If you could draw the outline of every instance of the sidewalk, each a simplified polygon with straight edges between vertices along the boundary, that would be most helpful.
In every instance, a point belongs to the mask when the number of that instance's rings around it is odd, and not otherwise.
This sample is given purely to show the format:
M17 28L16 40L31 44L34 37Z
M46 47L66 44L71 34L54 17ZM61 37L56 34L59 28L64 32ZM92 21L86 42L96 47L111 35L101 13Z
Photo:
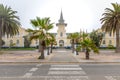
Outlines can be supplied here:
M53 62L63 62L74 63L79 61L75 58L77 57L73 57L75 56L71 53L71 50L63 49L59 49L55 51L54 51L53 55L55 55L48 61Z
M80 56L76 56L75 54L75 56L78 60L80 62L88 62L101 63L99 62L104 63L120 63L120 53L115 53L115 51L101 50L99 54L91 53L90 54L90 59L88 60L85 59L85 53L84 52L80 52L79 55Z
M44 60L38 59L37 59L40 54L38 51L5 51L1 52L4 54L0 54L0 63L11 63L9 62L14 63L120 63L120 53L116 53L113 51L100 51L100 54L95 54L91 53L90 55L90 59L88 60L85 59L85 54L82 52L79 53L79 55L74 55L76 54L70 53L72 52L71 50L63 49L56 49L52 51L54 52L49 55L44 57L46 58Z

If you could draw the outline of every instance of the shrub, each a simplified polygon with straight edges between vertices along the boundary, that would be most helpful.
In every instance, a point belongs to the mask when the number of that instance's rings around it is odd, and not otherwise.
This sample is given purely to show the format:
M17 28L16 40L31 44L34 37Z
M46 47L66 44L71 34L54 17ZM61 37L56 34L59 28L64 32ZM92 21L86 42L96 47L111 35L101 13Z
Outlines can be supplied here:
M112 45L108 45L108 49L114 49L114 46Z

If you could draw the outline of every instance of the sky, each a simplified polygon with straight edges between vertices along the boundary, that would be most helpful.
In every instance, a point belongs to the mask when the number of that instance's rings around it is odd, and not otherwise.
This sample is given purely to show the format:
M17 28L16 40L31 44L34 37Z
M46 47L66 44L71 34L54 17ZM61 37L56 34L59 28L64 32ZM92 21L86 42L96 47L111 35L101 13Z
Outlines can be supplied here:
M63 17L65 21L65 23L67 23L66 31L67 33L72 32L80 32L80 29L85 31L90 32L94 29L94 30L100 28L101 28L102 25L100 20L103 16L101 15L105 12L105 8L111 8L112 10L112 6L111 3L116 3L116 2L120 4L120 0L0 0L0 4L6 5L11 7L12 9L13 10L19 12L15 15L19 16L20 20L21 26L22 27L26 29L31 28L33 29L33 27L30 22L31 19L36 19L37 16L41 18L48 17L50 17L51 22L55 23L54 26L54 28L49 32L57 32L56 22L57 24L60 17L61 9L63 13Z

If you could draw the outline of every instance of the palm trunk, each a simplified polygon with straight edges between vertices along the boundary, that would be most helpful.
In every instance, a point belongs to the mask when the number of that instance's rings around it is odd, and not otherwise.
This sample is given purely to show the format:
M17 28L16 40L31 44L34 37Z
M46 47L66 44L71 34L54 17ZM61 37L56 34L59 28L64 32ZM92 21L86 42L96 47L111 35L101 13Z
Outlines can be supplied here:
M41 54L38 59L45 59L44 52L46 46L45 45L45 41L41 41L41 50L40 48Z
M87 49L86 50L85 55L86 53L86 59L89 59L89 53Z
M79 55L78 52L79 51L76 51L76 55Z
M79 55L77 50L78 44L78 40L76 40L76 55Z
M53 43L51 43L51 48L50 53L52 53Z
M49 55L49 46L47 49L47 55Z
M72 53L74 53L74 40L72 38Z
M120 52L120 50L119 43L120 45L119 40L119 27L117 25L116 32L116 53Z
M40 49L41 54L38 59L44 59L45 58L44 55L44 46L41 46L41 51Z
M39 38L39 43L38 52L41 52L41 40Z
M2 35L0 31L0 51L2 47Z
M2 38L3 34L2 36L3 30L2 29L4 25L3 21L3 17L0 25L0 51L2 47Z

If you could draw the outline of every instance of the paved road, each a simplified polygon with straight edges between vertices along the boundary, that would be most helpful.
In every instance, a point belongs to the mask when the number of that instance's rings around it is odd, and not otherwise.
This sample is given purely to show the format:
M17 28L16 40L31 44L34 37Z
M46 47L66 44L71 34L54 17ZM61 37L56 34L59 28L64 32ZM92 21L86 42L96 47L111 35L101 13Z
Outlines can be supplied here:
M0 80L120 80L120 64L0 64Z

